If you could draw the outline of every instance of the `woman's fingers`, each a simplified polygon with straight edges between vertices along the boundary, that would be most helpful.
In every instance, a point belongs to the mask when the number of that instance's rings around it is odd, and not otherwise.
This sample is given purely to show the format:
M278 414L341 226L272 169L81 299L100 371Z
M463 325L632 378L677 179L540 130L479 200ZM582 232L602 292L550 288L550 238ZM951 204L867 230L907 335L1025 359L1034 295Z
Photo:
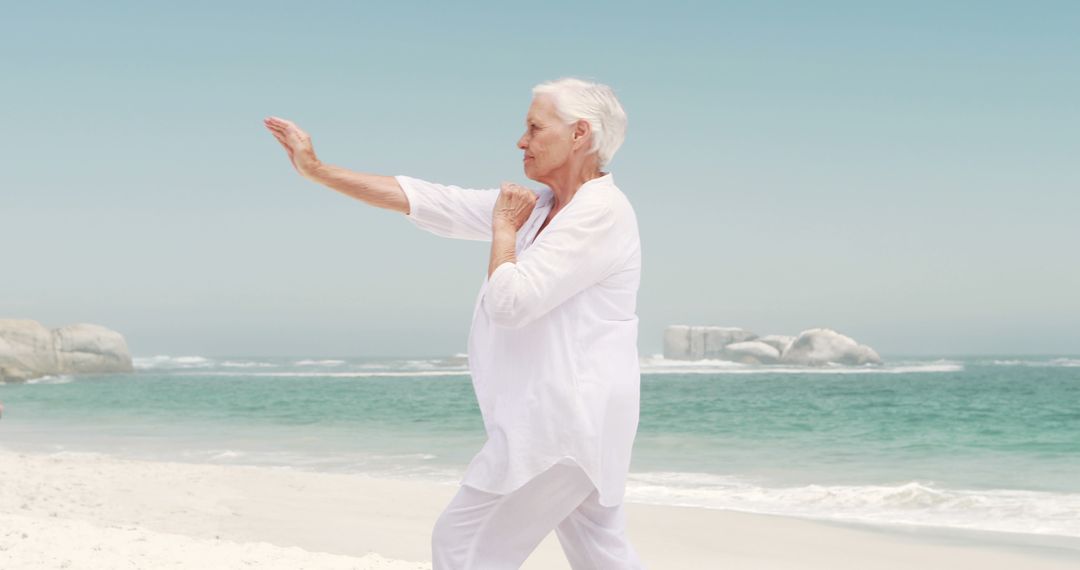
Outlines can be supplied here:
M296 166L294 155L294 151L292 147L287 141L284 135L273 129L269 129L275 138L281 145L287 153L288 156L294 167Z
M274 137L281 141L283 141L287 140L287 138L285 134L280 131L271 128L269 130Z
M281 133L277 131L271 130L271 133L276 139L284 144L286 143L286 137Z
M274 117L271 117L266 120L268 126L270 126L284 132L299 131L299 127L294 123L290 121Z
M290 145L280 137L276 137L278 141L284 149L291 154L293 151Z
M267 128L273 132L283 132L283 126L279 124L274 122L267 121L263 123Z
M277 127L272 129L273 131L279 134L292 145L302 144L305 139L303 133L294 128L286 127Z
M292 122L273 116L264 118L264 124L287 152L290 160L296 170L306 177L319 163L315 155L310 136Z
M295 131L300 130L286 122L272 117L264 118L264 124L279 143L284 148L293 167L300 172L300 168L296 161L295 146L303 143Z
M511 197L521 199L531 199L534 201L538 198L538 194L529 188L510 182L505 182L501 184L501 190L507 193Z
M282 129L270 127L270 131L277 140L291 152L295 146L301 142L298 138L289 134Z
M275 131L271 131L272 134L279 143L287 150L291 153L292 151L292 147L289 143L285 136Z
M295 128L295 126L288 122L274 119L271 118L264 121L267 127L277 132L284 134L290 134Z
M267 128L274 132L285 134L285 128L279 124L273 123L266 123Z
M528 219L537 201L538 194L528 188L509 182L503 182L500 187L500 191L495 204L493 219L503 219L512 223L519 230Z

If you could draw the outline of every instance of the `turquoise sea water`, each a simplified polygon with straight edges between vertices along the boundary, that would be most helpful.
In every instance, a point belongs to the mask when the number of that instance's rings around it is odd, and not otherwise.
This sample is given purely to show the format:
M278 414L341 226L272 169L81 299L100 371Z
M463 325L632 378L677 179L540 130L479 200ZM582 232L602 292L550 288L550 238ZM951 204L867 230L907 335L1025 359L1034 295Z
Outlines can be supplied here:
M887 358L887 365L872 367L801 368L740 365L718 361L672 362L656 356L642 359L641 416L627 493L627 501L699 506L850 521L941 526L1080 537L1080 357L1009 357ZM4 414L0 427L0 447L33 452L95 452L127 457L229 464L259 464L455 482L485 438L463 354L442 359L355 359L152 357L136 358L136 374L49 377L26 384L0 385Z

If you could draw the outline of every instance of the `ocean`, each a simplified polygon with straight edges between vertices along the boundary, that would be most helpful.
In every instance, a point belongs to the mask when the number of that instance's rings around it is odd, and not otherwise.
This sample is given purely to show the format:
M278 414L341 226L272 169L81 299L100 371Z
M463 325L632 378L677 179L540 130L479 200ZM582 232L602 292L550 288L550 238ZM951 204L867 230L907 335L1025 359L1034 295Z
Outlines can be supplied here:
M1080 537L1080 358L1067 356L888 357L884 366L810 368L743 365L720 361L671 361L656 355L642 358L640 423L627 488L626 501L723 509L890 526L927 526ZM35 453L94 453L139 459L269 466L455 483L484 441L484 432L463 353L442 358L343 359L164 356L137 357L135 373L47 377L24 384L0 384L0 447Z

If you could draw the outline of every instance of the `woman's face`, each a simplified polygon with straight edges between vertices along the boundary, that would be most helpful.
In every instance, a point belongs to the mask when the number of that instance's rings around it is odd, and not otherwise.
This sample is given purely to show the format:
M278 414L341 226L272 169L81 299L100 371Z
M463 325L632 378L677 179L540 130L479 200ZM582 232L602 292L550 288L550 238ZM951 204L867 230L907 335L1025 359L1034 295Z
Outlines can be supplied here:
M572 151L573 142L572 129L561 121L556 113L554 103L550 96L541 95L534 98L527 114L525 132L516 145L524 151L523 161L525 174L530 179L543 182L555 171L567 163Z

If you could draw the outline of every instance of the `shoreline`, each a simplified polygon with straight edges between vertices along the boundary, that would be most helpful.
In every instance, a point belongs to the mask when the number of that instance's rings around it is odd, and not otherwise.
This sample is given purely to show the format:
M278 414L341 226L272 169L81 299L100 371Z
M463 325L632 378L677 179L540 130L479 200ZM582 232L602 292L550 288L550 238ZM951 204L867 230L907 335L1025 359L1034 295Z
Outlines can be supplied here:
M264 567L296 567L301 560L327 568L430 568L430 531L439 513L455 492L457 485L260 466L220 465L119 458L97 454L20 452L0 446L0 511L5 527L30 526L26 533L19 529L0 533L0 567L19 567L78 562L99 548L148 564L183 563L195 567L211 567L220 560L252 560ZM1080 564L1080 539L1011 533L834 521L693 507L667 506L627 502L628 531L647 568L707 568L728 565L757 568L907 568L911 567L1070 568ZM553 533L544 540L523 568L535 570L569 567Z

